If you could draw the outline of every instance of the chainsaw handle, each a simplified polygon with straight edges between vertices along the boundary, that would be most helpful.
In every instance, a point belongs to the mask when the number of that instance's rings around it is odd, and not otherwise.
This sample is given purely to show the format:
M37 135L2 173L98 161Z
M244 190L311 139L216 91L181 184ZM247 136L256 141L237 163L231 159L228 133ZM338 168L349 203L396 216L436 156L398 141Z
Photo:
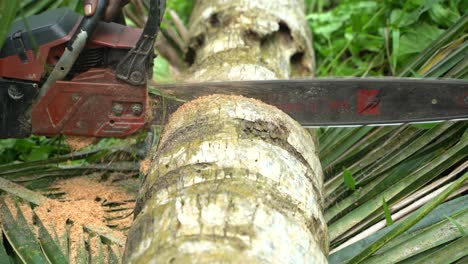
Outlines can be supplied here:
M87 35L88 40L92 35L97 26L97 25L104 17L108 4L109 0L98 0L95 12L92 16L84 16L77 29L68 43L67 48L71 50L73 49L73 44L78 37L78 35L84 31Z
M56 64L54 68L40 89L39 92L38 98L42 98L56 81L63 80L68 74L94 32L98 24L104 16L109 0L99 0L94 15L89 17L84 17L81 21L67 45L64 52Z
M130 50L118 64L115 71L117 79L121 80L133 85L137 86L146 84L148 78L151 78L153 61L155 56L154 51L154 45L157 34L159 31L161 22L165 8L165 0L150 0L150 5L148 13L148 18L142 33L135 47Z

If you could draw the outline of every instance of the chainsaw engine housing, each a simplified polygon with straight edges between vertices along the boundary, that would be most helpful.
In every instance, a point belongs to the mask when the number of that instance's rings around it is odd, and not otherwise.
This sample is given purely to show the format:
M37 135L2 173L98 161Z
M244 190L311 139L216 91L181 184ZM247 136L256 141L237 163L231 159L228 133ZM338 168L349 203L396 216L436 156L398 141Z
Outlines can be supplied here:
M114 23L99 22L85 47L64 79L53 83L44 96L38 97L40 88L59 61L83 17L67 9L54 9L41 14L17 21L13 26L0 52L0 103L1 107L0 118L0 138L25 137L32 133L39 135L54 135L61 134L102 137L125 137L135 132L145 124L147 90L146 85L133 85L115 78L115 69L123 56L136 45L143 30Z

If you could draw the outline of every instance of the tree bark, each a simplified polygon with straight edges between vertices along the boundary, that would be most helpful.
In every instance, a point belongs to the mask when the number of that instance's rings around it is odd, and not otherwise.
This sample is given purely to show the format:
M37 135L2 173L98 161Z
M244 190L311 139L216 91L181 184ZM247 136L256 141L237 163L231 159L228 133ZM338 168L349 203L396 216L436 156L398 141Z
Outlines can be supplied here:
M276 108L255 100L237 96L213 95L187 103L172 115L156 149L152 149L151 168L144 178L137 203L135 222L129 232L123 263L239 263L325 263L328 250L327 226L322 214L323 193L323 176L313 136L288 116ZM190 30L191 38L188 59L192 64L186 79L190 81L264 79L287 78L312 75L314 69L310 35L304 16L304 2L296 0L206 0L197 2L192 13Z

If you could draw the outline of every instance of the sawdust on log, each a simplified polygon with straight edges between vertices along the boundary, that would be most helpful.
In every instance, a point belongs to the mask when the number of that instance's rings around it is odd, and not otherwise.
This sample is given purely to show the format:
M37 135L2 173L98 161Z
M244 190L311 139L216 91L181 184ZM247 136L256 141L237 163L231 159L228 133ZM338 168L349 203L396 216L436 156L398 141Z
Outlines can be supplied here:
M140 163L140 172L145 175L148 173L151 167L151 159L148 158L143 160Z
M151 122L148 122L154 119L155 113L154 112L157 107L159 103L159 99L151 98L149 95L147 98L147 102L145 114L145 119L146 119L148 123L145 125L150 125Z

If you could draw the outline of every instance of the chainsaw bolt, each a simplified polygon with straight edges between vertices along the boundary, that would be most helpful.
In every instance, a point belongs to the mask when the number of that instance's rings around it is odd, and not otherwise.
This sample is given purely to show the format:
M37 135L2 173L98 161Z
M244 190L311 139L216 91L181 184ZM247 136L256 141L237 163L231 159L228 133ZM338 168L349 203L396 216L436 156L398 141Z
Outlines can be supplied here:
M14 100L20 100L24 95L15 85L11 85L8 89L8 93L11 99L12 98Z
M130 80L134 83L138 83L138 84L143 82L143 74L139 71L133 71L130 76Z
M121 116L123 113L123 109L124 111L123 105L119 103L114 103L112 107L112 113L116 116Z
M134 104L133 104L131 108L132 109L132 113L136 116L140 116L143 112L143 108L142 104L138 103Z

